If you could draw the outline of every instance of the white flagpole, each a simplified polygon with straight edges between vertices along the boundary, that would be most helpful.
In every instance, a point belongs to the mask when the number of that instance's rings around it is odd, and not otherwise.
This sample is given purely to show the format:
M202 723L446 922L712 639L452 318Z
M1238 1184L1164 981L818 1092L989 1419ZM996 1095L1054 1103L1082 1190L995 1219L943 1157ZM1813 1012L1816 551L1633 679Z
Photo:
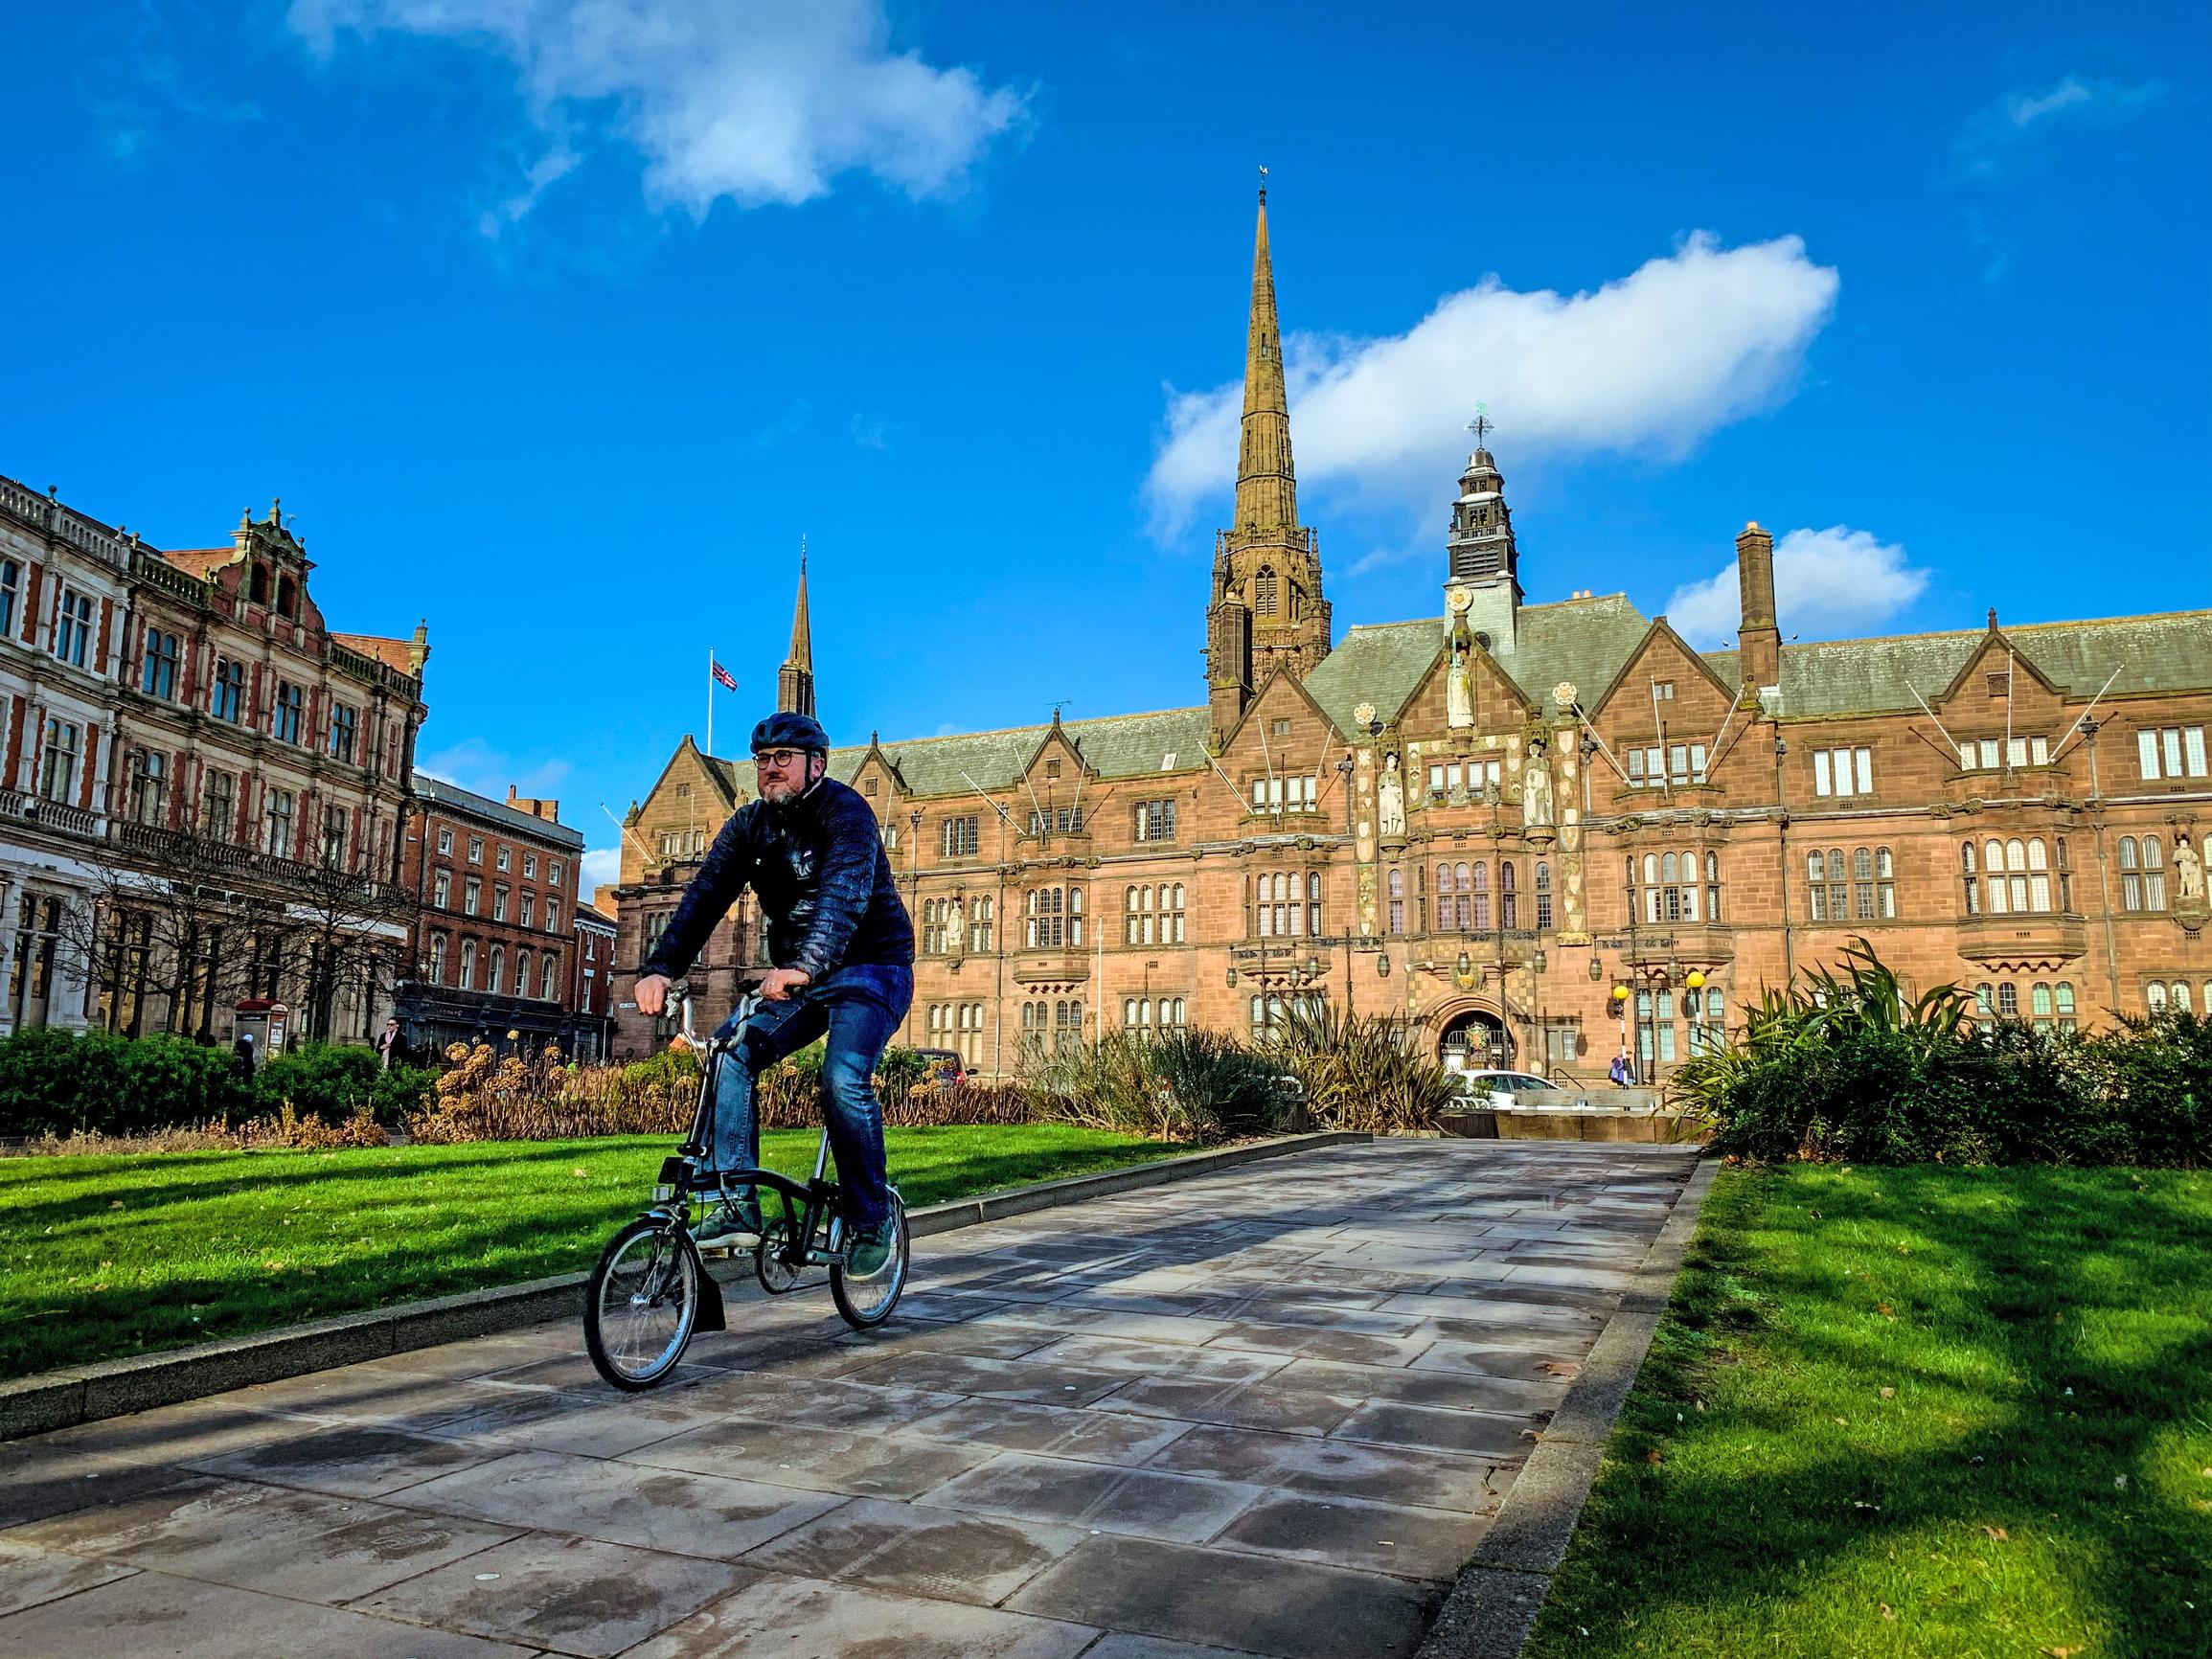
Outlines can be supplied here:
M710 645L710 672L707 688L708 695L706 724L706 749L709 756L713 754L713 715L715 683L713 670L715 662L713 648Z

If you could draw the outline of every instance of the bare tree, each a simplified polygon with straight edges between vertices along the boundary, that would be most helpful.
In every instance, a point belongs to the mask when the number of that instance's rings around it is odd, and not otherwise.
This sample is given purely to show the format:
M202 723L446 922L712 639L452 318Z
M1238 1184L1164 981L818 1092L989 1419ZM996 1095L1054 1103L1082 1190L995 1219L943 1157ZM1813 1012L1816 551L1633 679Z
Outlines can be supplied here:
M93 865L94 876L86 898L65 908L58 928L63 944L82 962L87 982L106 996L109 1022L135 1034L149 1029L208 1038L214 1011L246 992L252 959L239 945L261 925L269 906L242 892L237 850L190 835L136 830L132 859L119 847Z
M294 865L295 879L287 884L286 924L283 933L286 979L300 987L308 1034L324 1041L332 1038L340 991L349 985L361 988L363 1020L368 1020L378 989L393 982L403 968L418 907L418 898L398 881L376 878L331 862L308 866ZM353 1034L366 1038L374 1034L365 1029Z

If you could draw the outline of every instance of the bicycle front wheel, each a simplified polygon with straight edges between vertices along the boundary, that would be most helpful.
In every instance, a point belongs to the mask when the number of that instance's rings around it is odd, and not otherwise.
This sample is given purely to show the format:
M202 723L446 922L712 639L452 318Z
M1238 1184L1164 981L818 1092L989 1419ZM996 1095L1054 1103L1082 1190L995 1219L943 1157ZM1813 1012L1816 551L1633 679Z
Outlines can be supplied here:
M602 1377L618 1389L634 1393L653 1387L674 1370L696 1326L703 1268L688 1232L675 1220L650 1215L627 1223L608 1243L586 1286L585 1335L588 1354Z
M890 1252L880 1271L864 1277L851 1273L840 1261L830 1266L830 1284L833 1301L843 1318L855 1329L865 1329L878 1326L890 1317L906 1284L910 1255L910 1239L905 1209L895 1189L890 1193L893 1238Z

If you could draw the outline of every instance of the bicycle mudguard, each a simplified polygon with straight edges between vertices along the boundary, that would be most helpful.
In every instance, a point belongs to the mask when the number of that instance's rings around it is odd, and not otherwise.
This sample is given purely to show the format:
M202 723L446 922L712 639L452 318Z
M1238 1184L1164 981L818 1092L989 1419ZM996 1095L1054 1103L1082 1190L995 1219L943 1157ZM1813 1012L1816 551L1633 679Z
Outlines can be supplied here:
M701 1260L699 1263L698 1308L694 1327L695 1331L722 1331L727 1329L724 1304L718 1283Z

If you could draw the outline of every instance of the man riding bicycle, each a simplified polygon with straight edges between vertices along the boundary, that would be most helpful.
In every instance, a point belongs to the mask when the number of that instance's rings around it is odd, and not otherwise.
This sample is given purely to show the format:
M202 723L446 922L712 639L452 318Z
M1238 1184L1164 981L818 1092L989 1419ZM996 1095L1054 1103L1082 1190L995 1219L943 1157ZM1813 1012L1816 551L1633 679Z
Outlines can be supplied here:
M855 790L826 776L829 741L821 725L808 716L781 711L759 722L751 737L759 799L741 807L722 828L648 960L634 989L639 1011L656 1017L665 1008L671 980L685 972L740 893L750 884L765 920L771 967L759 986L761 1000L740 1033L735 1014L717 1034L739 1039L717 1062L713 1169L718 1171L759 1167L755 1080L762 1072L827 1032L823 1075L828 1126L847 1218L846 1269L863 1278L882 1269L893 1241L880 1110L873 1089L873 1070L913 998L914 933L894 881L873 811ZM758 1198L746 1188L718 1203L693 1236L703 1243L761 1233Z

